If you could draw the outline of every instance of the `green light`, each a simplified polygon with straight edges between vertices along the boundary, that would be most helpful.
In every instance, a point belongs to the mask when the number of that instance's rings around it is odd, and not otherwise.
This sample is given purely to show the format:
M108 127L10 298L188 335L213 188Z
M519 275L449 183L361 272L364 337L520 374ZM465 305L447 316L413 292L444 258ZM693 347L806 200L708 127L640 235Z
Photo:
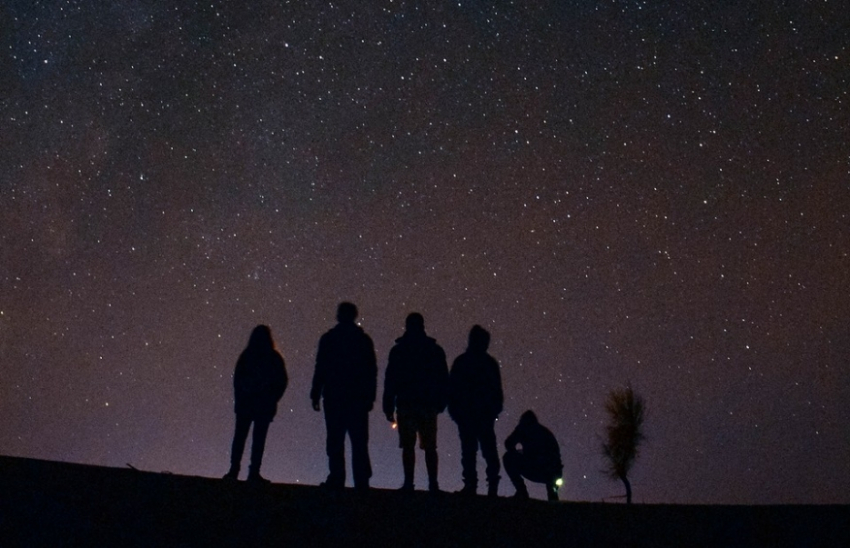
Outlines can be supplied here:
M555 482L555 484L559 489L563 484L563 480L562 478L558 478Z

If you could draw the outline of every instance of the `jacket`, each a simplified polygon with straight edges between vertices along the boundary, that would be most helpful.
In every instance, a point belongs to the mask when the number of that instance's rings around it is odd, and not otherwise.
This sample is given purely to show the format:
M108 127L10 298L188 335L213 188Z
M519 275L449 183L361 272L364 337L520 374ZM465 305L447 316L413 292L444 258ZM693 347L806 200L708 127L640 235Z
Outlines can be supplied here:
M521 422L511 434L505 439L505 446L509 451L515 450L517 445L521 445L524 459L527 464L539 470L551 471L553 475L559 475L563 468L558 442L550 430L537 422L525 423Z
M312 401L324 400L326 407L341 407L371 411L376 397L377 373L377 365L373 342L361 327L353 323L339 323L320 338L310 396Z
M276 414L278 402L282 397L288 384L288 378L283 358L277 351L261 352L247 350L242 353L238 359L233 378L235 409L236 414L246 416L254 420L263 421L271 421Z
M449 379L448 406L449 414L456 423L471 423L494 420L503 409L503 393L499 365L497 361L485 351L468 350L456 358L452 366Z
M407 332L397 340L390 352L386 371L383 398L383 412L389 416L397 410L402 413L420 413L436 415L445 410L447 404L448 372L445 353L433 338L429 337L423 332Z

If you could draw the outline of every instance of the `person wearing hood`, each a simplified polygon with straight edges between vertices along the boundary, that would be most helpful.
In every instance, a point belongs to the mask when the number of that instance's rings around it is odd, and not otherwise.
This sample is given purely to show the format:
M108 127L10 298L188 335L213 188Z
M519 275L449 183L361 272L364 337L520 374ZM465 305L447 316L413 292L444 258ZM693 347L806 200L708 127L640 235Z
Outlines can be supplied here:
M332 489L343 489L346 480L345 461L345 435L350 437L352 460L352 470L355 490L368 490L372 471L368 450L368 413L372 410L376 396L377 374L377 363L372 339L355 322L358 315L357 307L349 302L343 302L337 308L337 325L324 334L319 342L310 398L315 411L321 411L320 399L324 401L325 420L327 429L326 450L329 462L329 474L323 486Z
M455 359L450 372L448 404L449 414L457 425L461 444L461 460L464 486L460 494L476 494L478 479L476 465L478 446L486 463L486 473L488 485L488 496L498 496L500 464L495 433L495 422L503 407L503 394L499 363L487 352L491 335L478 324L470 329L467 350Z
M504 469L516 489L515 499L529 499L529 494L523 478L535 483L543 483L546 487L548 501L557 501L559 488L562 482L563 465L561 459L559 444L551 431L539 423L534 411L528 410L521 415L518 426L505 440L506 452L503 457Z
M424 452L429 483L429 491L438 493L437 415L445 410L447 404L448 370L445 352L434 339L426 335L423 315L413 312L406 317L405 333L395 341L395 346L391 349L386 370L383 398L383 410L388 420L397 425L402 456L404 480L401 490L411 492L414 488L415 448L417 437Z
M236 424L231 450L231 466L224 479L234 480L238 478L243 453L249 431L253 422L253 433L248 481L264 483L268 481L260 475L260 470L269 426L276 414L278 401L282 398L288 383L284 360L275 347L270 328L265 325L258 325L253 329L246 348L239 356L233 376Z

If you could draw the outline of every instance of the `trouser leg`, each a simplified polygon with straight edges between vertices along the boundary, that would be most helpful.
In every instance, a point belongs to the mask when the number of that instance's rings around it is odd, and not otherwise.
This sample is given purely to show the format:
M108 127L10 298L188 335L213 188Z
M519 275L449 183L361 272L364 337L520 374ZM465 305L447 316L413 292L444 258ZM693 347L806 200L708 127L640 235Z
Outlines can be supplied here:
M368 412L357 412L350 417L351 421L348 429L351 442L352 452L352 469L355 488L361 489L369 487L369 480L372 476L372 472L368 449Z
M522 475L523 462L523 455L516 451L509 451L504 454L503 459L504 468L506 473L510 479L516 490L518 495L528 496L528 492Z
M258 475L261 467L270 422L266 421L254 421L252 441L250 472L251 475Z
M488 422L482 429L479 435L482 455L486 463L486 473L488 481L494 480L498 481L501 468L497 448L496 438L493 422Z
M425 455L426 467L429 480L429 488L434 489L438 489L438 467L439 457L436 448L429 448L425 450Z
M557 485L554 481L550 481L550 482L546 484L547 488L547 499L550 501L559 501L558 491L559 489Z
M429 414L419 418L418 423L418 434L420 442L420 447L425 451L425 460L429 483L429 490L434 492L439 490L438 475L438 463L439 461L437 449L437 416Z
M496 438L494 428L494 421L489 421L482 426L478 436L481 448L481 452L486 464L486 475L488 483L488 493L495 496L498 492L498 486L500 479L500 471L501 467L497 449Z
M231 466L230 471L237 473L241 466L241 461L248 434L251 424L251 420L244 416L240 415L236 415L236 425L231 450Z
M415 445L407 446L402 447L402 459L404 478L404 485L406 486L414 484L415 456Z
M404 478L403 489L412 489L414 484L415 456L415 449L418 432L418 422L410 415L405 413L397 412L399 439L399 446L402 450L402 462Z
M556 468L549 466L541 466L538 464L534 466L530 466L526 461L523 464L522 476L526 479L532 482L545 484L547 494L547 499L551 501L558 501L558 487L556 482L562 475L562 468Z
M345 483L345 458L344 453L346 428L345 430L344 414L334 410L329 411L326 406L325 413L325 418L327 431L326 446L326 452L328 457L329 467L329 473L326 484L330 487L342 487Z
M474 489L477 487L477 475L476 462L477 458L478 440L474 428L467 424L459 423L458 428L461 445L461 453L462 475L464 484L467 488Z

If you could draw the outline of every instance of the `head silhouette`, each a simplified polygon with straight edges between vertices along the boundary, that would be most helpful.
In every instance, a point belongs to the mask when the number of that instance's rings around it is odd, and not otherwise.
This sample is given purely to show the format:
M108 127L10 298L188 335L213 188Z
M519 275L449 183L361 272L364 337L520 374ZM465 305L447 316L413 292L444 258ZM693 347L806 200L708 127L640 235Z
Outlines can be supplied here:
M353 323L358 316L358 309L353 303L347 302L343 302L338 305L337 314L337 321L340 323Z
M254 352L260 352L274 349L274 342L270 328L266 325L256 325L251 334L248 343L248 349Z
M417 312L413 312L408 315L405 322L405 327L407 332L414 333L424 333L424 318L421 314Z
M535 413L531 410L527 410L521 415L520 420L520 425L526 425L539 424L538 420Z
M486 352L489 346L490 340L490 336L489 332L479 325L474 325L469 332L468 345L469 351Z

